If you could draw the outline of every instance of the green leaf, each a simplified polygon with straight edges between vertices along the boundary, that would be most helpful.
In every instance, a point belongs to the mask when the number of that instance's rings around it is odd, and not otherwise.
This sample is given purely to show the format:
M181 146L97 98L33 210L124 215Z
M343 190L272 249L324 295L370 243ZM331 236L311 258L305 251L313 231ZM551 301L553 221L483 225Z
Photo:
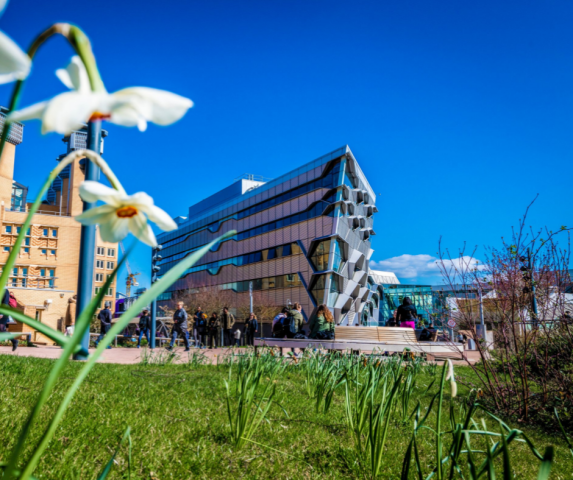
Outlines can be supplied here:
M545 451L539 472L537 480L545 480L549 479L550 472L553 461L554 455L554 449L552 446L548 446Z

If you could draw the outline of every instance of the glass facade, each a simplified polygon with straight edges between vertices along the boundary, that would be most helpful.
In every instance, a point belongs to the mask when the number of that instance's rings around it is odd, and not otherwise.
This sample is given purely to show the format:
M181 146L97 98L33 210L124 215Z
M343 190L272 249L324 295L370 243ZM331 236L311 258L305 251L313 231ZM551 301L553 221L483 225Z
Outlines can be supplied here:
M385 324L393 315L393 311L397 309L405 297L410 297L418 312L418 318L425 322L430 322L430 316L433 312L433 295L431 286L394 284L390 285L383 285L383 297L380 310L381 320L381 324Z
M298 274L288 274L284 275L263 278L229 283L219 285L219 289L224 290L233 290L237 292L249 292L249 285L252 281L253 286L253 290L266 290L278 288L289 288L302 286L302 283Z

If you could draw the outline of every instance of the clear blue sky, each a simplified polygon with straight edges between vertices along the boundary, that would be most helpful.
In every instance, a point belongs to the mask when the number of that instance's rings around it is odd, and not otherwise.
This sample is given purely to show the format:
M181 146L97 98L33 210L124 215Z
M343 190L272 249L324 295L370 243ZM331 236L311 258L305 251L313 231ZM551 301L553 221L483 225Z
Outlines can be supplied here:
M272 178L345 144L349 144L377 194L380 212L375 217L374 261L413 254L414 271L401 268L400 258L392 263L408 281L438 281L424 255L435 256L439 238L454 251L466 241L471 245L495 244L505 235L537 193L541 195L530 217L532 225L556 227L573 223L571 204L573 136L573 3L565 1L401 2L276 1L226 2L100 0L96 2L12 0L0 21L0 28L25 48L39 31L57 20L79 24L90 36L108 91L138 85L162 88L190 97L196 105L177 125L165 128L152 126L145 132L109 125L105 156L129 192L146 191L171 215L186 215L187 207L228 184L245 171ZM59 135L40 136L39 122L26 125L24 142L18 149L17 180L30 186L32 198L63 148ZM41 52L23 96L23 106L64 91L53 71L66 65L72 53L62 39L52 40ZM149 248L139 247L130 262L149 281ZM11 87L0 87L0 103L6 104Z

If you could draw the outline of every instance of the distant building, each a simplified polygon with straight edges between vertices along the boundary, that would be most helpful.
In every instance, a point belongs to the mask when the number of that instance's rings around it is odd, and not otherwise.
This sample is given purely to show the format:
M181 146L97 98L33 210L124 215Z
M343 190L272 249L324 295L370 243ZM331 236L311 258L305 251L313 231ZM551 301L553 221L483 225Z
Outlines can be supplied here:
M158 235L158 242L163 245L160 277L181 260L226 231L237 230L236 234L209 252L194 266L188 269L172 287L158 298L160 306L172 304L180 292L193 292L202 287L232 292L235 305L248 299L250 287L278 308L288 303L301 302L304 316L309 318L319 304L325 303L332 309L337 323L345 325L378 325L380 292L369 273L369 261L373 251L370 247L370 237L374 235L373 216L377 211L375 194L349 148L345 146L273 180L268 180L251 175L241 177L232 184L189 208L188 218L178 217L179 229Z
M53 183L39 210L34 216L10 276L7 287L18 299L18 306L26 315L61 331L75 320L76 295L78 282L80 235L81 226L73 217L82 212L83 204L78 192L79 186L84 179L83 159L75 161L63 170ZM26 218L30 203L27 199L27 188L13 179L16 149L23 139L23 124L13 124L0 164L0 266L4 265ZM111 273L117 262L117 244L104 243L98 236L96 245L95 293ZM85 132L79 131L64 139L69 151L80 148L85 148L87 136ZM32 332L32 342L53 343L50 339L25 325L19 323L10 327L10 331ZM105 295L105 301L113 302L115 295L115 279ZM4 124L5 114L0 112L0 127Z
M380 284L401 284L395 273L376 270L370 269L369 273L372 277L375 283Z

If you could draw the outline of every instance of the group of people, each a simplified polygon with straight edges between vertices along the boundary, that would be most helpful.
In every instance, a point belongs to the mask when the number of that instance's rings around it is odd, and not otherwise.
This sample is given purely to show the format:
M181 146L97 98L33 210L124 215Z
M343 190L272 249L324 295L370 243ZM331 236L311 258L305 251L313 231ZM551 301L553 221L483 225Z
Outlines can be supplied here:
M326 305L322 304L317 308L316 314L311 317L308 326L309 330L307 336L303 328L304 323L304 318L302 314L302 307L299 303L295 303L292 308L285 307L273 320L272 327L273 338L294 338L325 339L333 339L335 326L334 316Z
M190 332L196 348L213 348L230 346L234 345L240 346L242 333L245 337L245 345L254 345L254 339L259 333L260 326L257 317L253 312L245 319L243 331L237 328L232 329L237 321L227 306L220 315L216 312L212 312L210 318L199 306L193 316L189 315L185 309L183 302L177 302L177 308L173 315L173 325L171 333L171 340L168 349L173 349L176 339L182 336L185 346L185 351L190 351ZM303 328L305 322L302 312L302 307L300 303L295 303L292 308L286 307L272 320L272 333L275 338L296 338L333 339L335 324L333 315L326 305L320 305L316 313L308 323L308 337ZM142 336L146 331L147 319L146 310L141 317L143 322L140 326L139 346Z
M233 333L233 327L236 321L234 315L230 313L228 307L224 307L221 315L214 311L209 318L200 306L192 317L188 314L184 308L183 302L178 302L177 307L173 315L173 325L171 333L171 341L168 349L173 349L174 344L178 337L182 335L185 346L185 352L190 350L189 332L191 329L195 348L218 348L221 338L223 346L239 345L240 341L241 331L236 329ZM247 340L254 338L254 334L258 329L258 325L255 314L251 314L246 323L245 331Z

